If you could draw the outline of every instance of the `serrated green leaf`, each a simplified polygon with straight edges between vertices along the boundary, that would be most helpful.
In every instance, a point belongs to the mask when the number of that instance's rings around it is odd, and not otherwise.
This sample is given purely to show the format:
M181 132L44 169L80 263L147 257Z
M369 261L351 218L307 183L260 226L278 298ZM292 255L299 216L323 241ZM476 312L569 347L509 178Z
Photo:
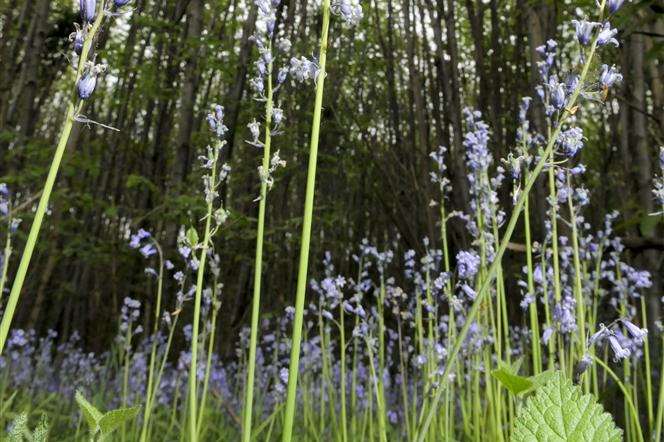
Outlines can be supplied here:
M141 407L133 407L129 408L123 408L110 411L104 414L99 421L99 426L102 434L107 435L119 427L125 422L134 418L137 414L140 408Z
M40 422L33 432L32 439L33 442L46 442L48 438L48 434L49 428L48 421L46 415L42 415Z
M605 412L594 396L583 393L579 387L575 386L559 372L551 376L551 380L543 386L537 389L536 394L528 398L526 404L517 415L511 441L516 442L599 441L604 442L618 442L622 440L622 432L615 424L610 414Z
M86 400L84 396L77 390L75 397L77 403L88 425L93 433L96 433L98 428L99 422L102 417L102 413Z
M199 238L198 234L195 228L191 227L187 230L186 236L187 240L188 241L190 246L194 247L198 244Z
M23 436L27 430L27 422L28 418L26 413L21 413L16 416L11 425L11 429L9 433L9 442L20 442L23 440Z

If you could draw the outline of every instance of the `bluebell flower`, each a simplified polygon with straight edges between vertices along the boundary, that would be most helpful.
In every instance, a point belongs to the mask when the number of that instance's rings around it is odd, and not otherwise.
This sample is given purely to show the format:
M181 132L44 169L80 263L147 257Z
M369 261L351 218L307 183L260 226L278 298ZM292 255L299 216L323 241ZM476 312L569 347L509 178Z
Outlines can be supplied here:
M74 23L75 28L74 32L69 35L69 40L73 42L73 49L76 54L80 55L82 51L84 45L85 37L85 32L78 23Z
M606 22L598 35L597 40L597 46L603 46L608 44L612 44L618 47L619 45L618 41L614 36L619 32L614 27L612 30L610 23Z
M618 11L623 4L625 0L609 0L606 2L606 6L609 12L609 13L614 14ZM601 4L599 0L597 0L597 5L600 6Z
M77 89L79 97L84 100L89 98L92 94L96 86L97 77L95 73L89 71L85 72L79 80L77 85Z
M614 361L617 361L621 359L627 358L631 355L631 351L627 348L623 348L618 340L614 335L610 335L608 339L612 350L614 354Z
M459 278L464 279L470 279L474 277L478 271L480 263L480 258L475 252L469 251L461 251L456 255L457 263L457 270Z
M573 127L560 133L557 142L562 147L564 155L570 158L574 156L583 146L583 138L584 138L582 129L578 127Z
M643 338L647 336L648 330L644 328L640 328L628 320L626 319L621 319L621 321L625 327L636 343L640 343L643 342Z
M575 91L579 84L579 76L574 74L571 74L566 77L565 82L565 86L567 94L570 95Z
M572 22L575 26L576 30L576 35L577 39L581 45L587 45L590 43L593 29L599 24L595 22L591 22L584 20L572 20Z
M600 326L599 330L592 335L589 339L589 343L588 341L589 346L591 346L600 341L611 333L609 329L604 326L604 324L600 324Z
M143 229L139 229L135 234L131 235L129 245L130 248L134 248L135 249L139 248L143 240L151 237L151 233Z
M565 84L559 83L556 77L554 75L549 79L548 86L551 96L551 103L555 108L559 110L563 108L566 103L567 96Z
M282 109L278 108L273 108L272 113L272 120L275 125L275 126L279 126L283 120L283 116L284 114Z
M252 138L252 143L257 144L259 144L260 128L260 123L255 120L255 119L246 126L249 128Z
M277 74L277 84L280 85L285 81L288 75L288 68L286 67L281 67Z
M147 258L157 253L157 250L154 245L149 243L140 248L139 251L145 258Z
M297 58L293 57L290 61L290 73L295 77L297 81L302 82L306 81L310 79L315 79L318 74L318 67L316 63L307 59L306 57Z
M223 121L224 117L224 110L223 106L217 104L213 106L212 112L208 114L206 118L211 131L219 138L222 138L229 129L224 125Z
M618 83L622 81L623 77L619 72L614 66L609 67L608 65L604 64L602 66L602 71L600 75L600 82L603 87L610 88L614 83Z
M114 3L116 7L120 7L124 6L130 2L130 0L114 0Z
M470 300L474 300L475 299L477 295L476 291L469 286L469 285L465 283L461 285L461 288L464 293Z
M331 5L331 9L334 14L341 16L346 23L350 25L355 25L359 23L363 17L363 12L359 0L334 0Z
M95 20L96 12L96 0L79 0L80 11L82 19L84 23L89 23Z

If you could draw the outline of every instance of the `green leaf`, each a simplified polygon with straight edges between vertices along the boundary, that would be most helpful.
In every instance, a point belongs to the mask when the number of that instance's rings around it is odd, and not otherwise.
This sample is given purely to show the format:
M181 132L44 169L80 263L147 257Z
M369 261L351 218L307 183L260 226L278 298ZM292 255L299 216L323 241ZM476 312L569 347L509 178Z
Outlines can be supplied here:
M104 414L99 421L99 426L103 435L107 435L119 427L125 422L134 418L137 414L140 408L141 407L134 407L130 408L123 408L110 411Z
M9 433L9 442L22 442L24 434L27 432L27 419L28 421L27 413L20 413L12 422L11 429Z
M88 425L93 433L97 433L99 422L102 417L102 413L86 400L82 394L78 390L75 395L76 402L77 402Z
M533 387L533 382L528 378L513 373L510 368L505 366L492 371L491 375L499 381L506 388L515 395L529 390Z
M187 241L188 241L190 246L194 247L198 244L199 238L199 237L195 228L194 227L190 227L187 231L186 235Z
M655 230L661 218L659 215L647 214L642 216L639 224L639 228L642 235L647 237L655 235Z
M40 422L33 432L32 439L33 442L46 442L48 438L48 434L49 428L48 421L46 415L42 415Z
M526 404L517 415L511 442L542 442L587 441L618 442L622 440L622 432L615 424L610 414L606 413L593 395L583 393L579 387L575 386L559 372L552 374L550 381L543 386L537 389L536 394L528 398Z

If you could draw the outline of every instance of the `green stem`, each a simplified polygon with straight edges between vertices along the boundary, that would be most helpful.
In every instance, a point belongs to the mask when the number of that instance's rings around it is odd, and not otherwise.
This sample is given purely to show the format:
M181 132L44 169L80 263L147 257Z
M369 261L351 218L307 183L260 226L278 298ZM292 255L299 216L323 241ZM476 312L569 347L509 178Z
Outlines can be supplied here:
M650 343L648 337L646 337L643 342L644 355L646 375L646 400L648 421L649 427L652 432L654 418L653 413L653 401L652 376L650 354ZM647 317L646 310L645 299L642 295L641 300L641 309L642 323L645 327L647 323Z
M576 211L573 202L571 192L568 196L568 205L570 213L570 222L572 226L573 261L575 275L574 282L574 292L577 311L577 324L579 325L578 346L578 352L577 356L578 360L582 359L585 353L586 332L585 325L586 316L585 311L585 299L582 292L582 283L581 276L582 272L579 251L578 229L577 224ZM585 392L588 393L590 385L587 381L588 377L584 377L583 383ZM572 186L568 176L568 187Z
M203 243L202 244L198 269L194 303L194 312L192 329L191 358L189 378L189 428L190 442L194 442L198 441L197 425L197 397L196 393L197 383L197 359L200 315L204 277L207 254L211 239L211 225L213 213L213 201L208 201ZM219 149L215 149L210 176L210 189L213 190L216 185L216 169Z
M98 2L97 17L85 39L79 61L72 94L72 98L65 115L65 120L59 140L35 214L34 218L9 297L0 325L0 356L2 354L21 291L38 237L41 226L50 198L59 169L73 125L75 116L82 106L82 101L76 106L77 84L83 72L95 36L100 27L104 17L104 2Z
M529 306L529 310L531 329L531 334L533 370L535 375L541 373L542 369L540 351L540 339L539 324L537 308L537 300L535 297L533 274L532 249L530 227L529 204L527 197L524 206L524 221L526 248L526 252L528 275L527 274L528 294L534 297Z
M636 410L636 408L627 389L623 383L617 375L600 359L592 355L590 357L603 368L616 383L621 390L624 396L626 402L630 411L634 426L636 428L639 441L644 441L640 423L639 422L639 416Z
M158 384L154 384L154 373L156 361L157 339L157 335L159 328L163 282L163 255L160 245L155 241L154 243L158 251L160 267L159 268L156 305L154 313L153 338L151 346L148 380L146 396L146 401L140 439L143 442L147 440L147 435L152 409L151 402L154 397L154 393L158 388Z
M346 349L345 326L344 319L345 313L343 304L343 300L339 303L340 325L339 323L340 337L340 396L341 404L340 402L341 414L341 426L342 442L348 442L347 425L346 394L346 361L345 357Z
M215 334L218 309L214 304L216 301L216 289L217 281L215 281L215 285L213 297L213 308L211 325L207 351L206 366L204 377L202 394L201 395L201 402L197 422L197 433L200 438L201 435L203 419L205 410L211 369L213 350L214 352Z
M662 374L660 367L660 380L659 393L655 426L655 440L657 441L661 440L662 432L662 425L664 413L664 374ZM664 367L664 335L661 338L661 344L660 353L662 356L662 360L661 367Z
M252 309L249 355L242 429L242 442L251 442L251 432L254 386L257 339L260 313L260 304L263 252L263 246L266 206L267 192L267 177L261 177L260 198L257 230ZM267 66L267 100L265 116L265 131L264 152L262 165L263 173L267 173L270 167L271 127L273 106L272 61ZM271 52L271 40L268 44L268 52Z
M323 18L320 44L319 67L316 89L316 93L312 129L303 221L296 298L295 313L293 325L292 343L289 366L288 388L282 438L282 442L290 442L292 437L292 430L294 418L297 389L297 382L305 297L313 212L317 159L324 86L327 45L330 17L330 0L323 0L322 7Z

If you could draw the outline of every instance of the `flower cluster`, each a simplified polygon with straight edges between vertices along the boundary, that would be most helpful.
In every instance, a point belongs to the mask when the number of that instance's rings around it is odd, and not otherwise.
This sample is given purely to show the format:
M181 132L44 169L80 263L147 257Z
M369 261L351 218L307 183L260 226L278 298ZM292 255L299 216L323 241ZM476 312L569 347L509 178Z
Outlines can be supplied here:
M331 5L331 9L334 14L338 15L349 25L353 26L358 24L363 19L363 12L359 0L334 0Z

